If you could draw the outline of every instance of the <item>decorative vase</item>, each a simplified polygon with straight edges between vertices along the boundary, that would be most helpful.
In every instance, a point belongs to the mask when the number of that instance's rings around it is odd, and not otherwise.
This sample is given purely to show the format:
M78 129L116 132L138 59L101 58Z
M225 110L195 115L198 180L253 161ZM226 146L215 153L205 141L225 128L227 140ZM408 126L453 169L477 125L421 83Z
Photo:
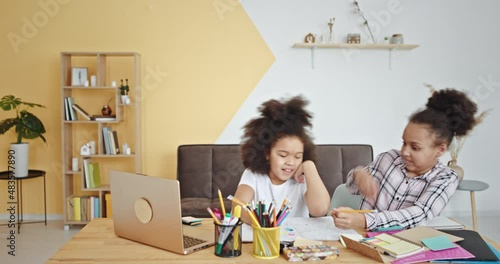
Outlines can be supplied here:
M104 105L101 110L102 115L109 116L107 115L111 115L112 111L111 107L108 105Z
M29 145L28 143L24 143L18 144L13 143L10 145L10 149L14 158L15 164L12 164L15 169L14 170L14 176L18 178L26 177L28 176L28 172L29 150Z
M464 172L463 168L457 165L457 161L455 160L450 160L447 166L452 169L456 172L459 178L459 182L461 182L463 180L464 176Z
M122 104L128 104L130 101L129 96L127 95L121 95L121 100Z

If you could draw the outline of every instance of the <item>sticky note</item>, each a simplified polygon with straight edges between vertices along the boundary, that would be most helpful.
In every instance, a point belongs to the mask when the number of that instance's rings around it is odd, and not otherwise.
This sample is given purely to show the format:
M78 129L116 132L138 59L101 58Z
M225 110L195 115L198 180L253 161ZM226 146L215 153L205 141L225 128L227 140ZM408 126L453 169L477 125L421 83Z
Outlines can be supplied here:
M422 243L427 247L433 251L437 251L457 247L457 245L452 242L445 236L435 236L437 237L427 238L422 240Z

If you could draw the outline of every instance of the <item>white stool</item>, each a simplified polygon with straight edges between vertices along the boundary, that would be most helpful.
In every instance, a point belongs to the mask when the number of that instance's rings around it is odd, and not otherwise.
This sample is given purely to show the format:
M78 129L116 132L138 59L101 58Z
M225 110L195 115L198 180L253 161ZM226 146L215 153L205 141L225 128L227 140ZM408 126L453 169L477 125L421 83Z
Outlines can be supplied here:
M475 203L475 199L474 192L477 191L481 191L485 190L489 188L489 184L480 181L472 180L462 180L459 185L457 189L457 190L468 191L470 192L471 206L472 214L473 228L476 232L477 230L477 220Z

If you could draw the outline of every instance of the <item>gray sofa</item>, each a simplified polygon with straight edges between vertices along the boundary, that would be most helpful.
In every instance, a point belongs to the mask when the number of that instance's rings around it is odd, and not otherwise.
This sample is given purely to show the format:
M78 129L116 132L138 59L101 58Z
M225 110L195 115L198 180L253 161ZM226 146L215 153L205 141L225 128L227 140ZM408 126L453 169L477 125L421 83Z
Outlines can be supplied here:
M236 144L202 144L200 145L182 145L178 147L177 156L178 160L177 167L177 178L180 182L182 211L184 216L205 217L211 217L206 210L207 207L220 208L218 196L218 189L220 189L224 198L226 208L230 208L231 202L225 198L229 195L234 195L244 168L240 156L240 146ZM331 198L336 187L346 181L347 173L356 166L369 164L373 159L373 151L371 145L334 145L322 144L317 146L318 161L316 165Z

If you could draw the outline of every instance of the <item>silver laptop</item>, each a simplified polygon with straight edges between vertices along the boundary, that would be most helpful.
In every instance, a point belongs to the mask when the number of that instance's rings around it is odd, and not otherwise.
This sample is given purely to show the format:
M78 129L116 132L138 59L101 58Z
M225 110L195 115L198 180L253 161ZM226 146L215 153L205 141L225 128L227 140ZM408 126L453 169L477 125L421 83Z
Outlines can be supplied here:
M180 254L188 254L200 249L208 247L214 244L214 232L199 227L182 225L179 181L175 180L117 171L110 171L110 185L112 201L112 208L114 231L117 236Z

